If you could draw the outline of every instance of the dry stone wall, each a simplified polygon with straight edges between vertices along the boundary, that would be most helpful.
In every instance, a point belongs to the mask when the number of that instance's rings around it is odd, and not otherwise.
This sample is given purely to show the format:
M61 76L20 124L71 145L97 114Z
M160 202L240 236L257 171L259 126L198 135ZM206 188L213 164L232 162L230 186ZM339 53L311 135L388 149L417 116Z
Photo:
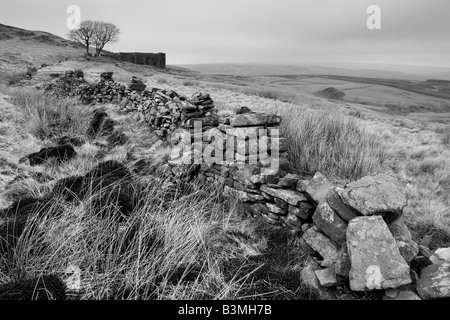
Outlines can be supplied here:
M300 237L303 248L311 253L317 263L304 269L301 274L305 282L320 289L347 286L352 290L360 292L383 290L385 300L409 300L450 298L450 249L439 249L433 254L426 248L414 242L402 216L404 209L408 203L403 190L394 179L384 174L369 176L343 186L336 186L320 173L316 173L313 178L306 180L295 174L289 172L286 140L279 136L279 126L282 120L278 115L256 113L244 107L233 114L218 114L210 95L199 93L189 98L175 92L156 89L138 91L109 89L117 86L108 75L103 75L102 80L92 95L96 99L119 100L125 110L139 111L156 132L171 143L172 151L168 166L174 177L188 181L195 178L206 183L216 183L222 188L225 195L238 201L242 211L271 225L291 230ZM132 83L141 83L135 79Z

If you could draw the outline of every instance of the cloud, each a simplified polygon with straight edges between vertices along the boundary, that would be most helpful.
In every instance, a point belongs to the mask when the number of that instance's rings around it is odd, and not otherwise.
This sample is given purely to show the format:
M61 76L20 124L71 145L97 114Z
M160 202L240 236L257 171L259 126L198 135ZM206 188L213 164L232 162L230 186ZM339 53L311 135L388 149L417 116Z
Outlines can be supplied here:
M121 42L107 49L118 51L167 51L169 63L226 62L280 60L335 60L339 61L364 60L401 63L407 55L408 61L417 64L439 63L450 67L450 58L444 55L450 51L449 31L450 27L450 0L347 0L343 1L325 0L174 0L155 1L135 0L96 1L77 0L84 19L104 20L115 23L122 29ZM35 1L15 0L2 4L1 21L24 28L45 30L63 36L67 33L65 29L66 9L73 2L64 0L58 2L47 0ZM382 30L371 30L366 29L367 7L376 3L381 9Z

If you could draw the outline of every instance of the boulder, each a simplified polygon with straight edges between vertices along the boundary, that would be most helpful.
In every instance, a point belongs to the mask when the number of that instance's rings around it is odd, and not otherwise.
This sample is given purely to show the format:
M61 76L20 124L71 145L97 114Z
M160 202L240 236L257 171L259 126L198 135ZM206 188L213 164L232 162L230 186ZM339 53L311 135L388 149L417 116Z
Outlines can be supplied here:
M338 192L342 188L333 188L331 189L330 189L327 195L326 200L329 205L339 216L343 220L347 222L359 216L357 212L350 207L345 204L340 196Z
M339 193L345 204L346 204L365 216L382 215L388 224L396 220L401 216L403 208L407 205L407 200L404 194L399 187L395 183L391 177L383 174L381 174L374 176L367 176L355 182L349 183L346 188L341 190Z
M329 191L334 186L318 171L311 180L302 180L298 182L297 186L297 190L301 192L305 192L309 196L311 200L318 204L324 201Z
M346 241L346 235L347 223L339 217L333 209L329 206L327 202L322 202L317 208L313 216L313 221L316 226L332 240L337 244L340 245Z
M303 238L308 245L314 250L320 254L324 261L320 264L324 267L329 267L334 264L338 260L338 256L340 248L330 239L325 235L315 226L310 228L303 234Z
M450 262L445 262L441 264L434 264L423 269L419 280L417 284L417 291L420 297L424 300L436 299L445 298L450 298Z
M381 216L374 216L370 217L359 217L350 221L347 230L347 243L351 264L351 268L349 276L351 289L355 291L368 291L378 289L383 289L394 288L411 283L410 270L408 265L400 253L395 240Z

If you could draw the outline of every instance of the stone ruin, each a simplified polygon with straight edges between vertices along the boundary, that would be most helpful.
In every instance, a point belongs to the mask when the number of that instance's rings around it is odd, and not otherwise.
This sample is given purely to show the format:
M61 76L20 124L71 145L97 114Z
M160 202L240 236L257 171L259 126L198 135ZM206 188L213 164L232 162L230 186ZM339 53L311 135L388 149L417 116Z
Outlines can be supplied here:
M123 110L140 112L150 126L173 147L168 165L174 177L186 181L197 179L206 183L214 183L228 197L238 202L240 210L251 218L258 218L275 227L288 229L298 236L302 246L315 261L301 271L301 277L307 284L321 291L346 286L356 292L379 291L384 293L383 300L424 300L450 297L450 249L439 249L433 253L429 249L414 242L402 216L408 202L400 186L390 177L384 174L366 177L343 186L336 186L320 173L307 181L289 171L287 156L287 141L279 135L279 126L282 120L278 115L253 112L247 108L241 108L237 113L219 114L210 95L199 93L188 98L175 92L157 89L132 91L128 88L118 97L111 96L111 91L106 90L107 100L120 101ZM95 92L94 99L100 99Z
M115 53L103 54L105 56L118 60L130 62L136 64L153 66L159 69L166 69L166 53L151 53L129 52L121 52L119 53Z

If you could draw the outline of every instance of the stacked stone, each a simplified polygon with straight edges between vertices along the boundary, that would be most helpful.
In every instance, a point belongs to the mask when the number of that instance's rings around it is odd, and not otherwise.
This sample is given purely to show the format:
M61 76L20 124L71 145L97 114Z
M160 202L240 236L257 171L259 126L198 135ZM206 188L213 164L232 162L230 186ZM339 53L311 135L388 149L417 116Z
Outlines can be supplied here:
M27 79L31 79L37 72L37 68L35 67L28 67L26 73L26 77Z
M80 70L71 71L73 70L69 70L65 72L63 76L50 83L46 84L43 88L46 93L53 95L57 97L73 97L79 95L79 88L86 85L83 72Z
M217 111L212 100L208 94L196 93L189 99L179 94L172 90L164 90L153 88L150 98L145 101L137 110L142 112L148 124L156 129L155 133L163 137L167 136L178 128L186 128L190 129L194 128L195 122L201 122L205 129L218 124L217 115Z
M327 288L348 285L352 291L362 291L385 290L383 300L412 300L445 298L450 296L450 249L441 249L435 252L436 257L444 251L448 255L441 259L433 259L428 249L414 242L402 216L403 209L407 206L406 198L393 179L383 174L363 178L358 181L350 183L344 188L335 187L318 172L312 180L299 182L297 189L318 205L312 217L313 225L306 229L302 237L303 244L307 250L318 254L320 267L314 267L314 271L320 286ZM306 269L304 276L308 277Z
M86 104L95 103L116 103L121 101L121 97L123 97L129 94L125 86L118 83L112 80L105 80L99 82L93 86L87 85L79 89L79 95L82 102Z
M243 210L254 217L260 217L266 222L272 225L286 227L297 231L301 231L302 224L311 221L315 206L305 195L297 191L296 187L299 181L299 176L292 174L288 174L287 145L285 138L279 137L278 145L273 145L279 154L270 154L271 146L276 140L272 138L272 134L279 126L282 117L270 114L252 112L245 107L238 110L236 114L219 118L220 123L215 130L219 130L226 139L223 149L223 156L224 162L210 165L202 163L200 177L208 181L220 181L224 186L224 194L238 200ZM208 130L204 136L205 147L209 145L208 133L213 133ZM238 148L234 148L236 137ZM220 149L220 145L215 147ZM229 159L233 159L232 163Z
M113 72L102 72L100 75L101 80L99 81L111 81L114 79L112 78Z
M246 148L244 154L237 154L233 163L225 162L209 164L205 163L172 167L172 171L177 178L197 178L205 182L218 183L223 189L224 195L239 201L241 210L272 225L293 230L301 237L301 244L306 251L311 253L316 262L303 270L301 276L306 283L311 283L318 289L335 288L337 294L344 285L357 292L373 291L384 292L383 300L412 300L446 298L450 297L450 249L439 249L433 254L426 248L415 243L402 217L403 210L407 205L406 197L394 180L383 174L364 178L348 184L344 188L336 187L319 172L311 180L302 180L298 175L287 173L288 169L281 160L278 172L270 172L258 156L256 164L245 163L250 156L255 156L256 149ZM238 110L238 114L219 118L219 125L202 133L202 146L199 150L204 154L205 148L213 142L214 131L224 133L228 136L242 137L247 135L252 128L276 129L281 119L277 116ZM285 159L284 147L280 147L280 159ZM190 142L195 141L195 135L191 135ZM227 151L224 143L224 159Z
M133 76L129 84L128 83L128 88L132 91L134 91L141 92L145 90L146 86L141 78Z

